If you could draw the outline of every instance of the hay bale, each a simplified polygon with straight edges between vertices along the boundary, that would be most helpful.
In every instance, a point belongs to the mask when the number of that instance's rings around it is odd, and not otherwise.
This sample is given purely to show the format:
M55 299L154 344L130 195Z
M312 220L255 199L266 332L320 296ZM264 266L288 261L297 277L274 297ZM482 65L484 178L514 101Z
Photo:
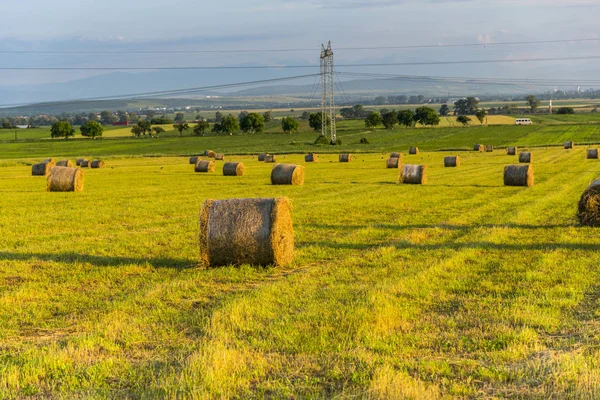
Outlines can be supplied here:
M493 152L494 150L494 149L493 145L486 145L485 148L485 152Z
M426 174L427 170L427 166L423 165L415 165L407 164L400 170L399 183L414 184L424 184L427 182L427 178Z
M456 167L460 166L460 156L446 156L444 159L444 167Z
M91 161L89 160L83 160L82 162L81 160L80 167L85 168L91 167Z
M402 160L399 158L388 158L386 161L386 168L391 169L389 168L396 169L402 167L403 167Z
M530 187L534 185L534 169L532 165L528 164L529 165L509 165L505 167L504 172L504 186L526 186Z
M581 224L587 226L593 226L595 227L600 226L600 180L597 180L592 183L589 186L583 193L578 204L578 216Z
M191 164L195 165L197 162L199 158L199 156L193 156L189 158L189 164Z
M276 161L276 159L274 155L266 155L264 161L266 163L275 163Z
M402 158L402 153L398 152L394 152L390 154L390 158Z
M79 192L83 191L84 175L82 170L78 168L55 166L51 170L47 180L47 191L54 192Z
M597 148L595 149L587 149L587 159L598 159L598 150Z
M71 160L61 160L56 163L56 166L69 167L73 167L73 164Z
M32 176L47 176L50 172L50 170L56 165L52 162L41 162L43 163L34 164L32 167Z
M264 162L266 157L269 154L262 153L258 155L258 161L263 162Z
M419 153L419 149L416 147L413 147L409 148L409 154L414 155L418 155Z
M243 163L235 162L226 162L223 166L223 175L226 176L243 176L245 173L245 168Z
M353 159L351 154L340 154L339 157L339 162L343 162L348 163L346 162L351 162L352 160Z
M224 160L224 155L223 153L219 153L215 155L215 160Z
M81 165L81 161L82 162L86 159L82 158L78 158L77 160L76 158L76 166L80 166Z
M294 245L292 215L291 204L287 198L258 198L249 199L206 200L200 211L200 258L203 265L213 267L219 266L248 264L265 266L270 265L286 266L293 260Z
M517 147L511 146L512 147L507 147L506 150L507 155L516 155L517 151Z
M480 144L476 144L474 147L474 151L483 152L484 150L484 145Z
M565 142L564 145L564 149L573 149L574 145L574 142L570 141L571 142Z
M318 162L318 155L314 153L310 153L306 155L305 156L305 162Z
M533 161L533 154L530 152L520 152L519 155L519 162L522 163L532 163Z
M214 161L204 160L198 160L195 166L195 172L214 172L215 170L215 165Z
M302 166L290 164L279 164L274 166L271 173L271 183L274 185L302 185L304 182L304 167Z
M90 167L93 168L103 168L105 164L104 161L100 160L94 160L93 162L92 160Z
M54 163L56 163L55 158L48 158L43 161L44 162L48 162L56 164Z
M211 150L206 152L206 157L215 159L217 153Z

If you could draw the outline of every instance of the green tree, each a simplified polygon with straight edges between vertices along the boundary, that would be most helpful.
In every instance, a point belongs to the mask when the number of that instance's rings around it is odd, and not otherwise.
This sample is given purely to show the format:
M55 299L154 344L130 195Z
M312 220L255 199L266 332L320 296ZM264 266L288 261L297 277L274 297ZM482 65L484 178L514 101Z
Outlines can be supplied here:
M206 120L202 119L198 119L198 124L194 127L193 131L196 136L202 136L206 133L205 132L209 127L209 122Z
M151 132L152 127L152 123L150 121L146 120L141 120L137 122L137 127L139 127L139 132L145 136L146 134ZM135 134L134 130L132 128L132 132ZM137 137L140 134L136 134Z
M414 112L409 109L405 109L407 110L402 110L398 112L397 118L400 125L402 125L406 127L409 127L413 126L414 122Z
M257 113L247 113L240 121L240 127L243 132L248 133L260 133L264 131L265 124L265 120L264 116Z
M528 95L525 100L530 108L531 112L531 113L535 113L536 109L540 106L541 102L533 95Z
M309 126L315 130L313 131L320 131L322 128L322 114L323 113L319 112L317 113L313 113L309 115ZM325 115L327 126L330 122L330 119L329 115Z
M267 123L273 121L272 110L271 112L270 110L263 113L264 122Z
M221 123L223 116L223 114L219 111L218 110L215 114L215 120L217 123Z
M152 127L152 130L157 137L160 133L164 133L165 131L165 129L159 126L155 127Z
M125 111L119 110L118 112L117 110L117 115L118 121L123 123L131 121L130 120L130 116Z
M414 118L415 122L425 126L433 126L438 125L440 121L440 117L435 111L435 110L429 107L424 106L418 107L415 111Z
M185 114L183 113L177 113L175 117L174 122L178 124L181 123L185 122Z
M450 111L448 105L446 104L442 104L439 110L439 115L442 116L446 116L448 115Z
M180 134L181 137L183 132L190 129L189 124L184 122L180 122L173 125L174 129L176 129Z
M482 126L487 114L485 109L481 108L483 109L477 110L477 111L475 115L476 117L479 121Z
M299 125L299 121L298 121L294 118L290 116L284 118L283 117L281 127L282 125L282 130L286 133L288 133L297 132Z
M392 129L398 122L398 113L395 111L389 111L383 114L382 115L382 122L385 128L388 129Z
M561 107L557 110L556 114L575 114L573 107Z
M220 123L216 123L213 127L213 132L218 133L223 133L231 135L240 129L238 118L230 114L222 117Z
M117 119L115 115L111 112L107 110L101 112L100 116L100 120L103 125L109 125L117 121Z
M135 135L134 136L138 137L142 135L144 131L143 130L139 125L135 125L131 128L131 132Z
M81 135L85 137L90 137L94 138L96 137L100 137L103 135L104 129L101 124L96 121L87 121L87 122L81 125L80 127Z
M377 126L382 124L382 119L381 115L377 112L374 111L369 113L369 114L365 120L365 126L368 128L374 128Z
M88 120L91 121L97 121L98 119L97 114L94 112L90 112L88 115Z
M478 108L479 100L474 97L468 97L463 99L457 100L454 105L454 115L474 115Z
M465 115L461 115L457 117L456 121L460 123L464 126L466 126L470 123L471 119L467 116Z
M76 130L72 126L70 122L66 121L56 121L51 127L51 138L58 138L63 137L67 140L69 136L74 136Z

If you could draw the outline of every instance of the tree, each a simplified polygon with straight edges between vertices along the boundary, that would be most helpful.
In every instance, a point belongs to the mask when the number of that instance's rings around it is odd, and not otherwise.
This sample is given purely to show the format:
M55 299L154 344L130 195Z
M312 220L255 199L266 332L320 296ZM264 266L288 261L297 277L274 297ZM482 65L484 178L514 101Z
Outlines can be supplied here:
M322 114L323 113L320 112L316 113L310 114L309 119L309 126L315 130L316 131L320 131L322 128ZM326 115L326 123L328 126L330 122L330 118L329 115Z
M166 130L159 126L157 127L152 127L152 130L155 134L157 137L160 133L164 133L165 131Z
M118 121L123 123L128 122L130 121L130 117L125 111L119 110L118 112L117 110L117 115Z
M137 114L138 113L133 112L129 113L130 121L130 122L135 123L137 123L139 119L139 118Z
M368 128L375 128L377 125L381 125L383 121L381 115L377 112L374 111L369 113L369 114L365 120L365 126Z
M90 112L88 115L88 120L91 121L97 121L98 119L97 114L93 112Z
M486 110L482 108L483 109L477 110L477 111L475 115L476 117L479 121L482 126L486 116Z
M160 115L162 116L153 117L150 121L151 124L160 125L165 125L172 124L175 122L168 117L164 115Z
M180 134L181 137L183 132L190 129L188 123L182 122L172 125Z
M398 112L398 116L397 116L399 124L405 126L405 127L409 127L413 126L414 120L414 112L409 109L405 109L407 110L402 110Z
M438 115L435 110L429 107L424 106L418 107L415 111L414 118L415 122L419 123L425 126L434 126L439 124L440 120Z
M304 111L301 116L300 118L303 120L308 120L310 116L310 113L308 111Z
M362 105L358 104L356 106L343 108L340 111L340 113L344 119L361 119L364 117L365 111L364 113L364 108Z
M240 129L239 122L237 118L230 114L222 117L220 123L216 123L213 127L213 132L218 133L225 133L231 135Z
M244 116L240 121L240 129L246 133L260 133L264 131L264 126L265 120L264 116L257 113L249 113Z
M205 132L209 127L209 123L208 121L203 119L199 119L197 124L194 128L193 131L195 135L199 136L203 136Z
M239 122L241 123L242 120L249 114L248 111L242 111L238 114L238 118L237 116Z
M134 136L138 137L143 134L144 131L143 130L139 125L135 125L131 128L131 132L135 135Z
M65 137L66 141L69 136L74 136L75 132L70 122L66 121L57 121L52 125L51 130L51 137L54 138Z
M101 112L100 116L100 120L103 125L109 125L115 122L116 122L117 118L114 116L112 112L106 110Z
M573 108L571 107L562 107L557 110L556 114L575 114L575 112Z
M96 121L87 121L87 122L81 125L80 127L81 135L85 137L90 137L94 138L97 137L101 137L103 134L104 129L101 124Z
M386 129L391 129L395 126L394 125L398 123L398 113L395 111L389 111L384 114L382 114L382 123Z
M215 114L215 120L218 124L219 123L222 121L223 115L220 111L217 111Z
M299 121L298 121L294 118L290 116L284 118L283 117L281 127L282 125L282 130L286 133L288 133L297 132L299 125Z
M183 113L177 113L175 117L174 122L178 124L181 123L185 122L185 114Z
M439 110L439 115L442 116L446 116L448 115L450 111L448 105L443 103Z
M131 130L131 131L137 138L141 135L146 135L146 133L150 133L152 128L151 126L151 122L147 120L139 120L137 124Z
M267 123L273 121L272 110L271 112L270 110L263 113L264 122Z
M461 115L457 117L456 121L460 123L464 126L466 126L470 123L471 119L467 116L463 115Z
M540 105L541 104L539 100L538 101L534 95L528 95L525 100L528 104L529 108L530 106L531 113L535 113L536 110Z
M147 110L146 113L146 115L148 119L152 119L155 115L156 117L156 112L153 110Z
M479 104L479 100L474 97L468 97L463 99L457 100L454 104L454 115L474 115L476 112Z

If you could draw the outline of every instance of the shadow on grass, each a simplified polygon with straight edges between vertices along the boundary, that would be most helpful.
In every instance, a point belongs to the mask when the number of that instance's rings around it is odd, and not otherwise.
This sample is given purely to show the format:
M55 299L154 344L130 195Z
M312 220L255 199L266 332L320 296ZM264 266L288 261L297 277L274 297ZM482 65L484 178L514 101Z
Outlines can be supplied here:
M530 225L520 224L484 224L462 225L438 224L415 224L411 225L389 224L379 224L375 223L367 225L352 225L342 224L338 225L328 224L306 224L305 227L313 229L326 229L346 231L352 231L360 229L370 228L387 229L401 231L415 229L441 229L451 231L462 231L466 233L472 230L482 228L494 229L498 228L503 229L542 230L547 229L562 229L579 226L575 224Z

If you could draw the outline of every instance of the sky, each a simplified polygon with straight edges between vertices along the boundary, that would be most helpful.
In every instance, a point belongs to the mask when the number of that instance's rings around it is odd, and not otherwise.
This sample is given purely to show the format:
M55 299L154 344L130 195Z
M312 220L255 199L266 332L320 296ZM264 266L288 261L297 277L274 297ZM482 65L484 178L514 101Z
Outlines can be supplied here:
M320 44L332 40L336 64L355 63L528 58L600 55L600 41L536 45L380 50L336 50L336 48L470 43L593 38L600 37L600 0L594 0L316 0L223 0L211 2L194 0L105 0L101 2L66 0L26 0L16 1L0 0L0 15L7 16L0 25L0 50L127 51L261 49L315 49L311 51L210 54L114 54L110 55L68 54L0 54L0 67L88 67L92 66L115 67L200 65L204 66L231 65L317 64ZM399 67L391 69L355 68L351 71L386 72L442 76L515 77L527 78L540 76L564 78L565 71L583 76L595 76L597 61L577 61L520 64ZM46 71L0 71L0 86L17 86L64 82L110 72ZM232 81L251 77L251 72L231 72Z

